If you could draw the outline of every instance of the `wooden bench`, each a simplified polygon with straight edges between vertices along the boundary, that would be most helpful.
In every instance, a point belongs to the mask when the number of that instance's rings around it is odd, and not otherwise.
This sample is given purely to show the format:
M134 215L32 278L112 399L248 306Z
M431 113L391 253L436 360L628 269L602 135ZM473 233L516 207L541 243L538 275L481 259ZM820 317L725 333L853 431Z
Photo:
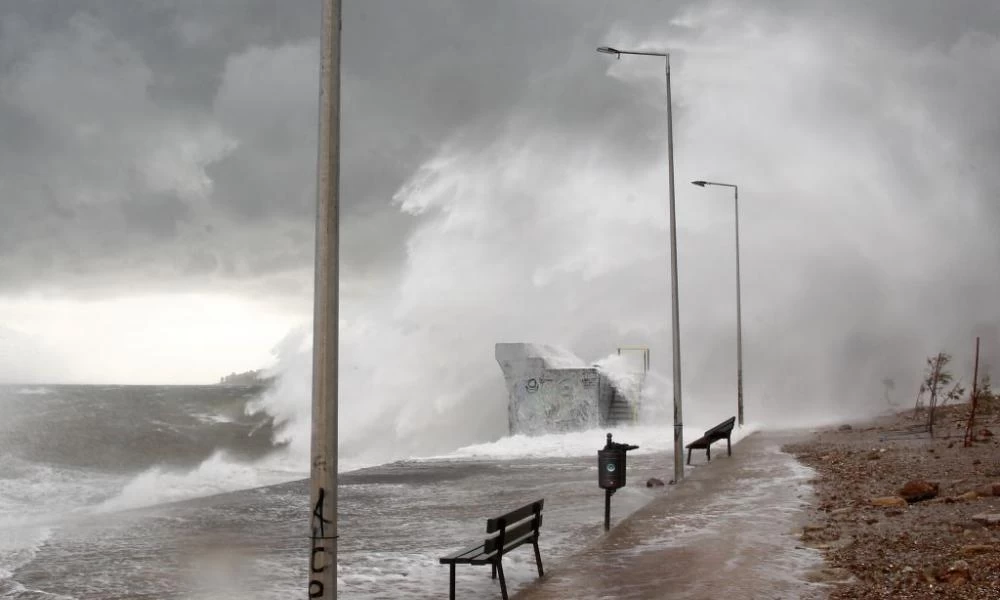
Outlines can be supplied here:
M710 445L716 441L726 440L728 455L731 456L731 435L735 422L735 417L732 417L723 422L706 431L702 437L692 442L685 447L688 449L687 464L690 464L692 449L706 449L707 461L711 460Z
M457 564L492 565L492 578L496 580L498 572L503 600L509 600L502 565L503 556L519 546L529 543L533 545L539 578L544 575L538 543L539 531L542 521L542 511L544 500L540 499L501 516L487 519L486 528L487 536L483 542L439 559L440 563L450 565L450 575L449 598L455 600L455 572Z

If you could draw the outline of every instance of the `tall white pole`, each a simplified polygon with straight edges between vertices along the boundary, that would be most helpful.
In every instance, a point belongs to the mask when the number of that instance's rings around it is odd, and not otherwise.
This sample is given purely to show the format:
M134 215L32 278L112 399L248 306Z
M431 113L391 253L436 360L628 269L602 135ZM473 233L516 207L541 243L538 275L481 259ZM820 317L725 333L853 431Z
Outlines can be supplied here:
M337 596L337 541L338 395L339 305L339 169L340 47L341 11L340 0L323 0L320 54L319 125L317 175L317 206L314 305L313 372L310 519L311 539L308 591L308 597L334 600Z
M669 53L645 51L625 51L610 47L605 46L596 48L598 52L619 57L623 54L628 55L657 56L665 58L665 73L666 83L669 193L670 241L671 280L673 364L674 428L674 483L680 483L684 476L682 401L679 307L677 246L674 175L670 59Z
M667 118L669 194L671 281L672 316L673 368L674 424L674 481L679 484L684 476L684 464L681 371L679 307L676 225L672 122L672 109L670 67L670 56L665 54L665 62Z
M736 294L737 318L738 384L738 423L741 428L744 424L743 381L743 359L742 336L741 303L740 262L739 223L738 186L734 186L735 228L736 258Z
M738 421L740 426L744 426L743 377L743 355L742 332L741 301L740 256L739 225L739 202L738 185L727 183L699 180L691 183L700 187L713 186L727 187L734 189L734 198L736 261L736 297L737 319L737 397Z

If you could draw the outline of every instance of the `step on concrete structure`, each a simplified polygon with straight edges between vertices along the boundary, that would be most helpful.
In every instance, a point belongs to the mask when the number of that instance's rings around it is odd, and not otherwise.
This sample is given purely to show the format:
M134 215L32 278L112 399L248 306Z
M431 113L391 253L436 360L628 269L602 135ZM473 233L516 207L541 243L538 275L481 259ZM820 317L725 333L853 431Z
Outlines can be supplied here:
M496 343L495 356L503 372L509 397L508 404L509 433L533 435L548 433L584 430L604 426L611 426L634 421L636 414L635 407L596 366L590 365L571 352L550 345L527 343Z

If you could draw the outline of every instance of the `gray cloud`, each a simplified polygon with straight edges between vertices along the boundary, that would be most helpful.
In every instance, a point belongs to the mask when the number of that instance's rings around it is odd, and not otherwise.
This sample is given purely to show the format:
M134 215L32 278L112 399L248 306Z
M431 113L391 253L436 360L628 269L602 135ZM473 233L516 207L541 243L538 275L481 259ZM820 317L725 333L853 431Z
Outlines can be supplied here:
M165 274L183 284L208 285L232 272L262 275L291 266L282 257L297 257L299 268L307 265L311 250L315 151L317 7L308 2L253 2L237 8L218 2L136 2L124 9L115 3L95 2L89 4L41 3L7 6L3 20L4 67L0 73L3 174L3 282L13 287L71 282L70 289L119 278L130 285L157 285ZM399 264L402 240L413 223L390 205L393 192L451 135L487 139L504 126L529 94L549 103L546 127L565 128L594 119L593 107L609 111L627 101L628 91L600 84L601 63L589 55L610 11L608 3L595 3L586 11L579 5L486 5L444 0L420 6L391 2L345 3L343 134L344 259L361 275ZM271 218L281 218L298 233L292 237L259 235ZM640 153L641 121L617 118L618 126L632 122L630 147ZM631 8L636 14L665 13L653 2ZM564 75L579 93L568 96ZM209 264L241 266L210 271Z
M499 209L473 231L499 252L516 252L525 265L538 253L562 259L527 272L542 279L494 293L564 311L542 296L552 282L574 289L579 264L610 259L570 251L588 238L570 236L527 248L520 222L546 222L548 201L580 179L665 182L662 71L655 61L615 61L592 51L600 43L658 43L673 50L679 174L751 181L745 206L748 355L769 363L767 377L757 374L761 392L795 399L838 381L844 396L861 396L885 374L902 374L939 346L957 347L994 316L1000 181L995 161L1000 155L1000 15L995 1L789 2L503 2L366 0L345 2L342 175L344 288L362 299L412 294L412 272L430 279L413 247L451 204L412 186L444 181L433 162L447 157L481 173ZM7 295L38 287L82 295L162 288L229 289L301 304L309 301L314 191L318 2L299 1L94 2L5 3L0 15L0 288ZM712 374L732 370L729 264L726 211L691 207L718 199L680 186L684 290L686 336L693 336L690 383L710 396L730 385ZM622 316L636 297L666 298L666 282L645 279L666 249L643 231L611 248L626 255L629 241L640 247L635 266L585 274L626 297L608 301L608 314ZM655 356L667 357L665 318L654 327L609 319L580 337L559 328L547 329L595 355L617 335L658 344ZM521 168L541 180L536 188L515 180L521 149L552 169ZM412 327L428 308L404 299L390 314ZM646 188L638 185L608 199L641 212ZM619 208L599 217L624 228ZM637 313L664 317L652 300ZM567 221L587 224L595 214L570 214ZM583 226L590 236L613 235ZM481 270L496 268L485 255Z

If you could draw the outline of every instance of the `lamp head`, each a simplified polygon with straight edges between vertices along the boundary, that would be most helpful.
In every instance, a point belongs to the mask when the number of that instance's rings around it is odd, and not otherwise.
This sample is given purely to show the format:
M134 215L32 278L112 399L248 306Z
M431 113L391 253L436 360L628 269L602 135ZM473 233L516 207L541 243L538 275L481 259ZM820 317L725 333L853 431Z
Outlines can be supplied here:
M707 185L707 181L698 180L700 181L693 181L691 182L692 184L700 187L704 187Z
M620 58L621 52L615 48L604 46L597 48L597 51L601 53L616 55L617 58Z

